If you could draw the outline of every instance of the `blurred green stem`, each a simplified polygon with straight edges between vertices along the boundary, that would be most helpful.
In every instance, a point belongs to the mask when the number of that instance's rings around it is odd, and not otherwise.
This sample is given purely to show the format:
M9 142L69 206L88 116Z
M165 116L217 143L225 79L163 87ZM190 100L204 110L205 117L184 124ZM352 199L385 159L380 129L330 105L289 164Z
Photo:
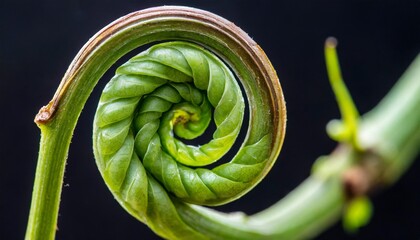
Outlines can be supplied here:
M346 208L346 204L354 198L368 194L373 189L394 182L402 175L420 151L420 54L406 72L383 100L371 111L358 120L358 142L362 150L356 148L347 142L340 143L336 149L330 155L321 157L315 162L311 176L280 201L263 211L251 216L236 214L220 214L207 209L199 209L207 214L193 214L192 210L200 207L189 205L180 205L180 212L185 221L195 225L203 233L215 238L236 239L304 239L314 237L340 218Z
M361 122L359 140L361 144L368 149L372 149L380 155L384 160L384 170L382 180L386 183L391 183L396 181L410 165L420 150L420 54L415 60L393 88L381 102L370 112L366 114Z

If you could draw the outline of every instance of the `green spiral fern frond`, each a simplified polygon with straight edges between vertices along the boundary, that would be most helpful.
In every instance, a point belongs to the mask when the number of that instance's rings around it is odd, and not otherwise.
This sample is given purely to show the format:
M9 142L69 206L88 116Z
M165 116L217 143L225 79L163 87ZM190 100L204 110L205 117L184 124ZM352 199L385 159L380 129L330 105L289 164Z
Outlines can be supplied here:
M93 147L97 165L105 182L120 205L136 218L146 224L159 236L169 239L305 239L315 235L339 218L349 198L365 194L387 174L387 183L399 176L418 151L420 116L412 109L418 109L420 81L409 80L394 92L405 94L412 104L404 104L404 111L379 124L388 109L401 107L400 98L390 95L390 100L360 122L356 111L346 109L353 106L340 76L334 79L335 91L341 97L339 101L351 133L332 154L318 160L310 177L278 203L252 216L241 213L222 213L206 207L230 202L244 195L265 177L277 158L285 135L286 113L282 90L276 73L262 49L244 32L232 23L212 13L192 8L168 6L148 9L132 13L117 20L98 32L81 50L71 64L52 100L40 110L35 120L41 130L41 142L26 239L54 239L66 160L73 132L84 105L100 78L122 56L145 45L157 43L119 67L103 91L95 115L93 131ZM211 139L200 145L191 145L194 139L209 132L209 125L215 125ZM394 126L405 119L413 119L397 137L390 138ZM382 153L392 145L405 147L402 152L389 159ZM330 44L329 69L339 70L334 46ZM418 68L414 67L407 80L419 75ZM354 171L358 171L364 179L354 179ZM369 131L373 131L378 138L368 138ZM243 139L238 137L241 131L247 131ZM231 149L234 144L239 146L234 154ZM381 166L372 170L369 166Z
M36 121L44 132L41 142L40 163L48 157L53 158L46 149L61 149L60 154L64 158L78 117L90 93L98 80L115 61L128 52L150 42L161 42L134 57L117 69L116 73L103 90L94 120L93 143L97 165L107 185L119 203L132 215L149 226L162 237L173 239L207 239L211 235L201 233L197 228L195 219L192 223L180 212L202 214L208 210L190 209L183 212L183 207L191 204L206 205L219 205L237 199L254 187L267 173L278 156L285 132L285 106L279 82L275 72L264 53L244 32L228 21L205 11L182 7L161 7L140 11L119 19L101 31L85 45L72 64L50 104L44 107L37 116ZM212 138L202 145L189 145L182 140L192 140L202 135L213 121L215 128ZM242 142L232 158L217 163L232 147L237 140ZM238 231L233 228L226 233L218 234L210 238L236 238ZM249 119L244 139L237 139L244 119ZM247 97L249 116L244 117L245 103L243 95ZM52 136L45 137L50 129L61 129ZM64 165L60 165L59 175L64 169ZM59 190L54 197L59 199Z
M241 128L245 105L241 90L229 68L212 53L194 44L183 42L169 42L156 45L136 56L116 70L117 75L107 84L101 97L94 122L94 151L98 166L108 186L118 201L134 216L152 226L165 226L165 233L170 231L166 221L171 223L172 231L189 230L181 221L173 218L177 214L169 195L173 195L185 202L203 205L215 205L227 202L237 198L254 186L262 176L262 172L267 166L271 166L274 159L268 159L271 137L269 132L259 133L259 139L250 143L246 142L231 161L209 170L203 167L220 159L233 145ZM201 135L209 125L213 114L216 128L210 141L200 146L185 145L179 138L192 139ZM167 199L165 204L161 203L162 199Z

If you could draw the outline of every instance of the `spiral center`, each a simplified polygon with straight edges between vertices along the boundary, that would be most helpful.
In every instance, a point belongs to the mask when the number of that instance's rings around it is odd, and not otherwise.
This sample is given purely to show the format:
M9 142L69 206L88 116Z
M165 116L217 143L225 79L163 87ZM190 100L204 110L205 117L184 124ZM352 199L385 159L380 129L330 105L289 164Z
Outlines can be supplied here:
M168 117L172 119L168 122L173 129L175 135L181 138L189 140L194 139L200 136L204 133L208 126L210 122L211 118L211 114L210 107L206 106L203 109L198 106L188 103L181 103L174 106L171 113ZM203 104L204 105L208 104Z

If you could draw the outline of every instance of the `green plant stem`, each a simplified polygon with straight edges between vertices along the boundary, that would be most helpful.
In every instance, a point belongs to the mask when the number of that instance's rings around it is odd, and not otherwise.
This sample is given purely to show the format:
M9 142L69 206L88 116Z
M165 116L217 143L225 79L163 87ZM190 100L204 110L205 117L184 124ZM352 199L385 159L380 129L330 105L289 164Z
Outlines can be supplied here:
M26 239L53 239L54 237L57 226L57 219L64 172L65 162L67 155L70 137L57 134L49 128L44 128L41 135L40 148L34 186L31 207L31 209L27 231ZM64 134L71 135L71 133L62 133Z

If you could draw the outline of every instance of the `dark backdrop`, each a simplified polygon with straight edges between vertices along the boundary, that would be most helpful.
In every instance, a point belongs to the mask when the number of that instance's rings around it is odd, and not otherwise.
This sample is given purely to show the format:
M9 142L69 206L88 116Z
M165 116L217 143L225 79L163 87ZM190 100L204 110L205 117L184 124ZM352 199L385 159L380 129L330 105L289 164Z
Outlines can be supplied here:
M115 19L130 12L152 6L173 4L194 6L214 12L232 21L249 33L264 49L278 72L285 94L288 110L288 124L286 140L280 158L266 179L246 196L234 203L218 208L225 211L241 210L251 214L271 205L291 190L309 174L311 164L319 155L326 154L334 148L335 143L326 136L324 127L328 120L339 117L338 111L326 77L323 55L323 41L331 35L340 39L339 51L344 76L362 114L372 108L389 89L420 51L420 1L277 1L114 1L108 0L86 1L79 0L65 1L25 1L1 0L0 5L0 125L1 129L0 148L0 239L23 239L29 208L38 148L39 132L32 119L40 107L49 101L69 63L84 43L97 31ZM58 228L57 239L153 239L157 238L147 227L130 216L119 206L105 186L96 168L91 149L91 124L99 93L99 87L90 98L78 124L71 147L65 176ZM419 217L420 213L419 179L420 165L418 160L404 177L393 187L374 196L375 212L371 223L354 235L345 234L339 223L321 235L318 239L420 239Z

